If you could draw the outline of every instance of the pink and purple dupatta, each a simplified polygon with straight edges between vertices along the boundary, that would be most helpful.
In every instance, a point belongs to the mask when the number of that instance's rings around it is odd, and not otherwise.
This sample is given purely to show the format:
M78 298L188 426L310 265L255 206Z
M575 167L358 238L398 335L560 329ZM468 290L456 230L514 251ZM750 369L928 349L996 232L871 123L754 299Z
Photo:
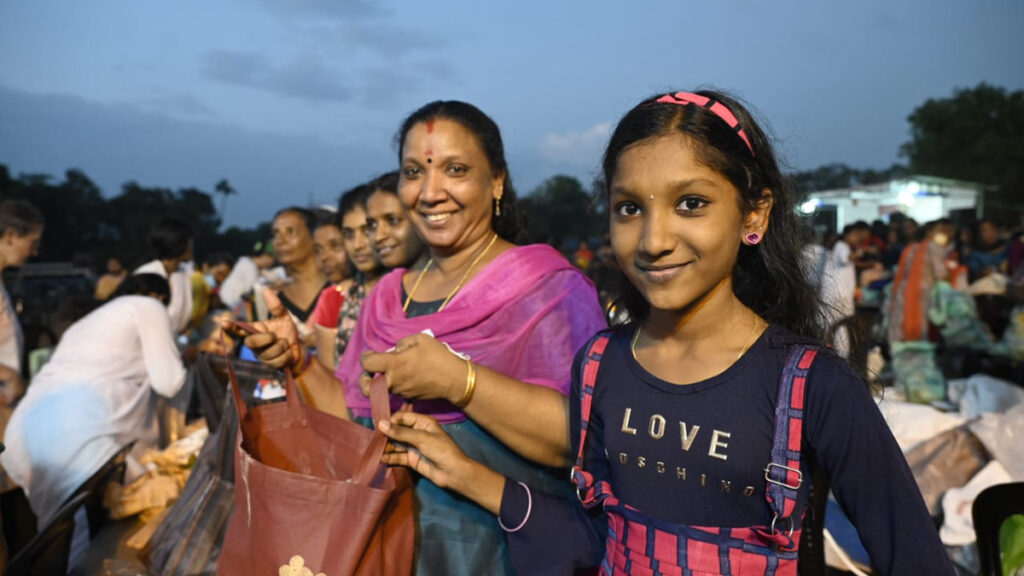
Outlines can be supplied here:
M406 269L397 269L383 277L364 302L356 328L335 373L343 385L348 406L355 417L369 417L370 401L361 394L357 381L361 372L360 355L366 350L384 351L392 347L401 339L429 328L438 340L448 343L453 349L470 355L474 362L519 380L568 393L573 356L592 335L605 326L602 310L592 283L555 250L547 245L530 245L511 249L498 256L461 289L442 312L406 319L402 306L402 276ZM442 424L464 420L464 414L445 400L416 402L415 411L434 415ZM391 398L396 409L401 399Z

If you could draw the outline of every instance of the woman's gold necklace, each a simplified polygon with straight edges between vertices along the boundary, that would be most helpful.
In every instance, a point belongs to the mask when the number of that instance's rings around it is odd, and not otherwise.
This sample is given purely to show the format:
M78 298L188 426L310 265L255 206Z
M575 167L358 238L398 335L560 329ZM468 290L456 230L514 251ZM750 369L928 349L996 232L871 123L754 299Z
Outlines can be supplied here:
M455 287L447 296L437 310L439 312L444 309L449 302L462 287L468 278L470 273L487 253L496 241L499 236L495 233L487 245L475 259L470 264ZM414 295L427 271L430 269L433 263L432 257L425 266L418 276L403 305L403 312L407 311Z
M746 353L753 342L754 335L759 324L759 318L755 315L752 329L745 344L733 362L737 361ZM631 342L631 349L632 355L635 361L639 362L638 358L637 358L636 345L640 335L641 327L639 324Z

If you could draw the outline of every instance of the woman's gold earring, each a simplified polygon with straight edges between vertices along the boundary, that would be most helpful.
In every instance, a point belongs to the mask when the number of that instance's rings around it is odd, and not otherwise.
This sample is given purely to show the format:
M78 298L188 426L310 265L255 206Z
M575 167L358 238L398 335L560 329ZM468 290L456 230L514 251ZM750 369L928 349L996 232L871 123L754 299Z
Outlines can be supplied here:
M500 205L501 199L500 197L495 199L494 206L494 215L497 216L501 216L501 210Z

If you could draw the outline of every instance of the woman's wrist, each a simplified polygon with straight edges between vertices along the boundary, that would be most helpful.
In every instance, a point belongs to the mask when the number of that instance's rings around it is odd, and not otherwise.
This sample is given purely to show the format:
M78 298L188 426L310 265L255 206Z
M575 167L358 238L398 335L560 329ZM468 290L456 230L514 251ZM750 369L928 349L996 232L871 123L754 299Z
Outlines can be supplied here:
M464 409L471 401L476 389L477 383L477 372L476 367L470 359L465 359L466 367L465 382L460 395L453 403L460 409Z
M311 351L308 348L301 344L297 344L298 352L298 360L290 365L293 378L298 378L302 376L310 366L313 360Z

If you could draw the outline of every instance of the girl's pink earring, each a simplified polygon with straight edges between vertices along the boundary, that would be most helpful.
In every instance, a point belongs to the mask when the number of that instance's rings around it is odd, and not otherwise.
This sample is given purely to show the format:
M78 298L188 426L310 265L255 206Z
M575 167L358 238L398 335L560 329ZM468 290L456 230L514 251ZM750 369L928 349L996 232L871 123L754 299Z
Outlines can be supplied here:
M748 234L744 237L746 241L749 245L757 245L761 240L761 235L755 232L753 232Z

